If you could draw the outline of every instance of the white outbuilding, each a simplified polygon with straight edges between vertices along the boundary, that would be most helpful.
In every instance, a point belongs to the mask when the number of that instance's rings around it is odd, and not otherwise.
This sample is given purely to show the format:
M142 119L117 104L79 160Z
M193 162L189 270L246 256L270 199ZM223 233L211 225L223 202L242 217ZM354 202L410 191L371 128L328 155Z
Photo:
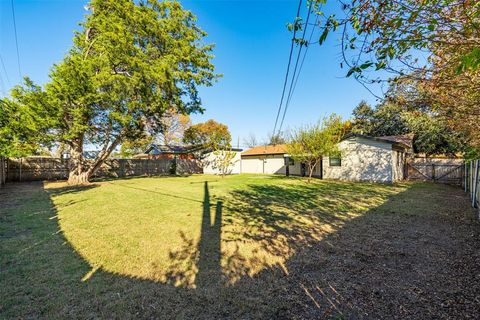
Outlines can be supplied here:
M323 173L323 178L328 179L352 181L365 181L391 183L405 179L406 169L406 156L412 147L412 136L408 135L393 136L373 137L357 134L353 134L345 137L339 144L339 148L342 154L338 157L331 157L325 156L322 161Z
M336 157L324 156L312 175L317 178L326 179L352 181L366 181L388 183L403 180L406 172L406 156L412 147L412 136L407 135L397 136L371 137L357 134L352 134L347 136L339 143L340 155ZM241 155L241 173L275 174L305 176L307 172L305 164L301 163L290 158L287 151L287 146L283 144L278 145L260 146L244 151Z

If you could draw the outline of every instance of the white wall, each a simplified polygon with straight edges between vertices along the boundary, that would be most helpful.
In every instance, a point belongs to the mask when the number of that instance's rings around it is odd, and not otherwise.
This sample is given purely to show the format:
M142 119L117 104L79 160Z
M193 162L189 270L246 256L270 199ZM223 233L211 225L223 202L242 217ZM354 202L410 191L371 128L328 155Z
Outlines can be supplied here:
M263 160L258 157L254 156L249 156L247 157L242 157L241 161L241 165L242 173L254 173L259 174L263 173Z
M285 159L283 154L279 154L281 155L269 155L265 157L265 161L264 172L266 174L281 174L285 175L286 171L285 163Z
M242 173L270 174L285 174L284 156L281 154L279 155L269 155L247 156L242 156Z
M270 174L279 174L284 175L286 174L285 157L282 153L281 155L243 156L242 159L242 173ZM289 165L289 175L300 176L301 174L301 163L298 161L294 161L294 165ZM313 176L320 177L320 164L318 164L314 171ZM308 175L308 168L306 168L305 174Z
M331 179L355 181L393 182L392 161L392 144L357 137L353 137L343 141L338 145L342 153L341 160L341 166L329 166L329 157L324 157L323 162L324 174L323 172L324 179Z
M224 151L218 151L216 152L209 152L206 156L202 161L203 165L203 170L204 174L221 174L220 170L215 164L217 158L223 156ZM228 174L237 174L241 173L241 165L242 167L241 158L241 153L234 151L228 151L235 153L235 157L233 158L232 163L228 170Z

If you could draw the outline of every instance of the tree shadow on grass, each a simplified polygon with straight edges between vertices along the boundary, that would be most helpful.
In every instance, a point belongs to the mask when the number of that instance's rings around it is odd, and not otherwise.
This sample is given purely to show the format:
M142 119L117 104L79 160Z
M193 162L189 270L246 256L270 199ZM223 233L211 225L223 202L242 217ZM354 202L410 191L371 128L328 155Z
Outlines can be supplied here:
M459 190L442 186L433 188L413 185L396 194L389 186L373 191L366 185L323 184L292 187L252 185L245 190L233 191L229 197L215 202L215 217L212 222L211 196L205 183L202 217L202 238L198 243L185 241L194 256L195 279L196 289L144 280L104 271L101 266L92 266L77 253L65 239L56 220L56 210L50 198L56 191L44 190L40 184L12 186L7 192L19 204L5 209L1 198L1 258L2 280L0 316L6 318L20 317L31 318L192 318L201 319L224 318L295 318L299 319L342 318L435 318L475 316L480 312L478 303L479 281L471 278L478 268L479 224L468 218L468 202ZM279 243L294 249L283 265L275 264L252 276L242 271L253 261L238 252L223 258L218 253L231 237L239 237L243 231L246 241L261 241L263 251L276 244L272 238L287 238ZM356 200L357 206L341 198L335 218L330 216L326 210L318 210L319 205L337 209L331 198L341 194ZM239 268L230 272L241 275L234 284L228 285L219 279L228 275L229 268ZM307 233L325 223L331 225L329 232L314 237ZM246 229L231 230L229 219L238 219L245 223ZM309 222L291 216L286 209L299 210ZM346 219L346 215L363 211L362 205L375 205L373 209ZM460 202L455 208L444 212L452 200ZM41 240L32 251L18 252ZM9 235L7 230L16 230L21 232ZM28 203L28 213L21 203Z
M380 205L386 197L397 192L394 187L363 184L328 182L318 182L309 184L281 185L250 185L246 188L232 191L225 202L227 211L224 221L225 225L235 225L244 226L238 230L227 230L224 241L243 241L248 240L260 243L263 250L278 256L287 255L299 248L312 242L318 241L325 233L334 232L347 221L364 212L364 208Z
M223 279L221 264L221 240L222 218L222 201L217 201L215 207L214 218L212 223L211 199L207 180L205 181L203 190L204 194L202 205L202 214L200 236L197 244L194 239L189 238L184 232L180 232L180 236L183 242L181 249L170 251L169 256L172 263L166 272L166 282L175 286L179 286L191 288L212 289L217 289L222 285ZM158 270L162 273L166 270Z

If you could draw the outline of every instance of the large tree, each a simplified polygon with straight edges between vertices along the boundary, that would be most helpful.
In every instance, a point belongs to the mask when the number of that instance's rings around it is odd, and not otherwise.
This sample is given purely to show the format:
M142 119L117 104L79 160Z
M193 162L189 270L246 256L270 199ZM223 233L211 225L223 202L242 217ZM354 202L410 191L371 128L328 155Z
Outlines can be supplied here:
M167 109L184 114L202 111L197 89L201 85L210 86L216 77L210 62L212 45L203 45L202 40L206 34L195 23L196 19L191 12L184 10L177 1L146 0L138 2L131 0L92 0L88 7L90 11L82 25L82 29L75 34L73 46L62 62L54 66L50 74L50 80L45 87L46 99L37 102L54 109L56 124L51 131L55 132L57 141L69 145L71 156L69 183L75 184L87 182L92 174L121 142L144 137L146 131L152 136L161 131L161 120ZM82 157L85 144L99 145L100 151L94 161L87 161ZM23 95L29 97L38 93L25 87ZM14 98L16 103L21 103L21 99Z

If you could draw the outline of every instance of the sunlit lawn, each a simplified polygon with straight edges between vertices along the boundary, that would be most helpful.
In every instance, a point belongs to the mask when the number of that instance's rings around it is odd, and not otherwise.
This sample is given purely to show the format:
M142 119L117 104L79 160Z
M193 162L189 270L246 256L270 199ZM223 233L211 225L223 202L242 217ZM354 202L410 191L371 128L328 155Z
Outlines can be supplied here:
M2 235L1 259L2 275L0 311L8 318L13 316L32 317L120 317L138 315L170 317L169 312L184 311L183 317L201 312L202 299L220 299L209 314L221 315L223 308L234 308L238 314L252 316L250 307L231 307L237 304L258 304L248 300L260 292L253 282L244 282L268 270L278 269L287 276L291 271L287 263L292 256L340 229L349 221L368 212L407 215L415 208L435 208L435 203L421 202L412 196L399 198L397 205L381 206L385 202L410 189L412 184L388 185L361 183L349 183L315 180L308 184L305 179L276 176L242 175L224 177L196 175L187 177L157 177L102 181L83 188L67 188L63 182L45 183L44 188L37 184L11 186L3 195L0 230ZM258 308L273 308L269 312L283 307L274 304ZM239 301L228 300L232 294L238 296ZM418 191L431 186L415 185ZM266 290L270 284L263 284L261 290ZM316 264L306 258L306 264Z
M282 264L294 253L296 248L321 237L323 233L333 231L345 221L382 202L387 195L401 191L401 187L362 184L357 185L315 181L309 184L303 179L287 179L275 176L229 176L224 178L198 175L189 177L161 178L145 178L104 182L82 191L56 189L64 185L53 183L47 185L58 214L59 225L66 239L92 267L92 272L85 276L84 281L98 268L114 273L189 287L208 286L212 283L232 284L243 275L252 275L274 264Z

